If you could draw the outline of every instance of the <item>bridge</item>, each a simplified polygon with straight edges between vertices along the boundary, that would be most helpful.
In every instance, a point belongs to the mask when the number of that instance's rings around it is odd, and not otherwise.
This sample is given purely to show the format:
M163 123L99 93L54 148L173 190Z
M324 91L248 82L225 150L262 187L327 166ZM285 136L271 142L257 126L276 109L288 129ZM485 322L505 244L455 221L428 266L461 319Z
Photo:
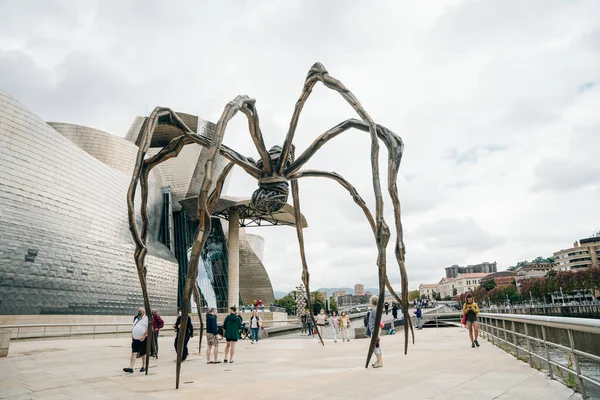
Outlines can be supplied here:
M0 358L0 398L14 399L29 398L146 398L199 398L238 399L250 393L256 399L328 399L367 398L379 400L404 398L419 399L454 399L466 396L479 399L564 399L599 398L597 388L600 357L594 355L583 335L591 335L591 343L600 343L600 320L562 321L547 317L482 314L482 335L479 348L471 348L467 331L464 327L429 328L415 332L415 344L410 346L407 356L403 354L404 336L400 333L381 337L384 369L364 369L367 339L333 343L330 330L326 330L326 346L320 346L313 337L295 335L283 338L271 338L252 345L247 341L238 341L234 364L207 365L205 355L198 353L198 341L190 341L190 356L182 368L182 384L178 392L174 388L175 372L173 336L160 336L160 359L151 359L148 376L139 372L124 374L121 369L129 362L130 338L95 335L95 339L49 340L28 340L11 343L8 357ZM552 342L556 332L567 332L567 346L559 333L557 343ZM427 317L442 320L444 314L436 313ZM559 356L561 352L568 355L564 359ZM220 345L220 360L224 348Z

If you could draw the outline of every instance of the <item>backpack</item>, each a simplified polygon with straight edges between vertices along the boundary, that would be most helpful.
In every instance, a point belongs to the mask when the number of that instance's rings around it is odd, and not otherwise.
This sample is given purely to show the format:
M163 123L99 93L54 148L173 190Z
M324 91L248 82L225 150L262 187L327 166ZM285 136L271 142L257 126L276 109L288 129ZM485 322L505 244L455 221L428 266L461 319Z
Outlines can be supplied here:
M369 323L369 318L370 312L367 312L367 313L364 318L363 321L365 327L368 327Z

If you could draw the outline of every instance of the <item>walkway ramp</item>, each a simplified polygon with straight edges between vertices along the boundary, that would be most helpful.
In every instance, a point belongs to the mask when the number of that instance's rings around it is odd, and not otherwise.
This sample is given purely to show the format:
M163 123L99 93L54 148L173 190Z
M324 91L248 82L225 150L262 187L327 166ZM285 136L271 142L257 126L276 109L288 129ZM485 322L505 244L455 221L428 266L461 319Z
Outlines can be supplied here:
M12 342L8 357L0 360L0 398L59 398L64 399L97 398L196 399L200 398L235 399L251 394L252 399L324 399L331 400L364 399L377 400L394 399L545 399L581 399L572 390L487 342L480 339L481 347L472 350L466 329L450 327L415 331L415 344L409 347L408 355L403 354L403 333L381 337L384 365L381 369L364 368L368 340L362 339L334 343L330 338L323 347L312 336L286 340L269 339L253 344L246 340L237 342L234 364L206 364L205 354L199 355L196 340L190 340L190 356L183 364L180 390L175 391L175 356L172 337L160 337L160 359L151 359L149 376L139 372L139 359L134 374L122 373L129 360L130 341L126 338ZM220 358L224 349L222 343Z

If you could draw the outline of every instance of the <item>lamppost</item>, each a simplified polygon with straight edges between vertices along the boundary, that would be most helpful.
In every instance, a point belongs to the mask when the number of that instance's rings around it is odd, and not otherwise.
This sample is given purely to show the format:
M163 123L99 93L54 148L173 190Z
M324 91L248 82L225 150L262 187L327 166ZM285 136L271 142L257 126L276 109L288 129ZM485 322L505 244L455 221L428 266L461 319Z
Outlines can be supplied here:
M533 302L532 293L533 292L529 291L531 304L531 307L533 307Z
M564 297L562 289L562 287L560 287L561 298L562 306L565 306Z

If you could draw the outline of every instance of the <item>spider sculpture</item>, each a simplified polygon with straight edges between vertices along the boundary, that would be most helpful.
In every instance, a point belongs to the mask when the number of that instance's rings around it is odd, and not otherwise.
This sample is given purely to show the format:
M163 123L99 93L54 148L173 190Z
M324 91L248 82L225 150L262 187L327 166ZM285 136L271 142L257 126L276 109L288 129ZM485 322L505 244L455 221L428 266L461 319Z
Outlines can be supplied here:
M302 276L311 317L314 321L310 300L309 273L305 256L298 179L308 177L319 177L332 179L347 189L354 201L363 211L372 229L378 252L379 301L376 311L375 329L371 338L365 367L369 364L378 336L386 287L403 306L405 337L405 354L408 346L408 329L413 327L408 312L408 281L404 260L403 234L400 213L400 204L396 182L403 149L403 140L388 129L375 123L356 98L341 82L331 76L321 63L314 63L308 74L293 113L288 132L282 147L274 146L267 152L263 139L254 99L245 96L238 96L226 105L217 125L213 138L198 135L186 126L176 113L167 108L157 107L147 119L142 129L136 163L128 193L128 206L130 230L136 244L135 259L144 299L145 308L150 311L145 276L146 269L144 265L148 227L147 201L148 193L148 175L151 169L162 162L177 155L185 145L195 143L209 149L204 178L199 195L197 209L199 222L192 248L182 303L182 330L186 329L189 302L193 291L199 305L197 282L198 267L201 250L210 232L210 218L221 192L225 178L235 164L258 181L259 188L253 193L251 204L257 210L268 213L277 211L287 203L290 190L290 183L303 271ZM301 169L306 162L327 142L350 128L358 129L369 133L371 141L371 161L373 185L376 203L375 217L354 187L345 179L334 172ZM345 120L322 134L299 156L295 157L292 143L301 111L315 84L320 81L327 87L336 91L348 102L361 119ZM379 173L379 139L388 149L388 190L393 202L396 232L395 254L400 269L402 284L401 300L391 287L386 272L386 248L391 234L383 215L383 203ZM260 157L257 162L242 155L222 144L227 125L238 111L247 117L250 134ZM170 143L153 156L146 158L155 127L164 124L172 125L181 131L182 135L173 139ZM217 179L214 188L209 195L209 189L213 185L214 163L217 153L230 161ZM142 229L138 230L135 215L134 200L138 181L141 188L141 205ZM177 348L176 386L178 389L184 335L180 335Z

